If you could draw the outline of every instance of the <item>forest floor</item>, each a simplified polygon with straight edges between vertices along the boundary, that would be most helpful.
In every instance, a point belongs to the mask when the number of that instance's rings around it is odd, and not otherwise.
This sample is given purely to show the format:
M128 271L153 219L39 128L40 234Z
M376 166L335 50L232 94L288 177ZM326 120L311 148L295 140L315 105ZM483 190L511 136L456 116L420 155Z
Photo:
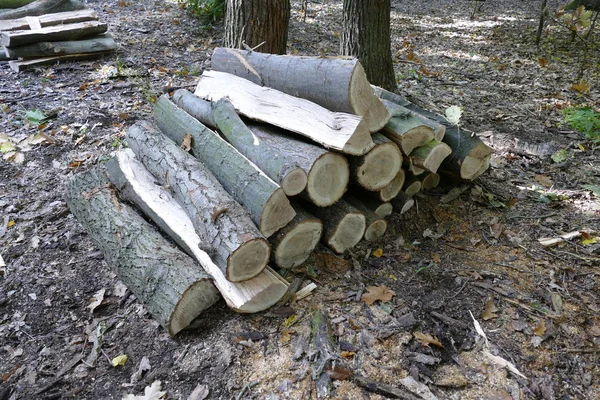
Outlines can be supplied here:
M56 65L17 74L0 62L0 132L21 147L23 162L0 160L0 253L7 265L0 268L0 399L118 399L125 393L142 394L146 386L159 379L168 399L208 398L297 399L317 398L309 362L291 358L305 343L313 311L321 306L330 316L334 338L350 371L404 391L402 379L411 376L441 399L600 399L600 246L600 198L583 185L600 185L600 153L591 142L565 124L562 109L583 104L600 106L600 60L597 36L582 78L577 76L581 63L582 45L570 42L569 33L552 22L546 27L539 49L534 43L539 2L516 0L487 1L471 20L473 2L444 0L394 1L392 13L392 49L400 92L417 104L440 113L453 104L464 108L461 125L479 134L496 151L489 171L472 183L445 183L433 193L417 195L417 206L402 216L392 215L389 232L377 242L363 244L342 259L321 256L319 263L308 262L303 271L319 285L312 295L286 309L250 315L234 314L221 302L195 320L191 328L172 339L123 287L64 203L63 188L70 176L104 161L124 145L123 132L137 120L150 117L153 102L169 85L194 88L198 75L210 65L211 50L222 43L222 24L202 26L174 4L159 0L89 1L122 47L115 55L99 60ZM289 39L289 54L332 55L338 54L342 2L326 0L309 4L304 20L299 1L294 3ZM357 386L356 380L337 370L333 397L343 399L388 398ZM386 287L395 292L391 300L367 305L360 297L367 286ZM588 229L589 233L545 249L537 239ZM95 340L102 348L95 365L86 364ZM104 302L90 312L91 297L104 288ZM457 187L463 191L452 202L440 202L441 197ZM34 109L55 117L38 127ZM129 357L124 366L111 367L110 360L124 353ZM503 366L486 351L513 364L522 375ZM489 342L481 341L473 321L477 319ZM141 375L135 374L143 360L151 366ZM551 159L557 150L564 150L562 160ZM551 10L560 2L550 1Z

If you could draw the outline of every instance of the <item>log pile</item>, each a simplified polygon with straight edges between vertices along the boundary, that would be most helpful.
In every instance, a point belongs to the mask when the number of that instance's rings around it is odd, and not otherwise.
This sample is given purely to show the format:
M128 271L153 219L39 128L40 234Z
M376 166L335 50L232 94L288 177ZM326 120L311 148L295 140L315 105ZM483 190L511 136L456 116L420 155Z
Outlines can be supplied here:
M117 44L107 32L107 24L99 21L96 12L90 9L83 9L79 3L66 1L50 0L38 0L18 9L0 13L0 51L3 60L9 60L10 67L17 72L36 66L52 64L61 61L69 61L95 58L113 51L117 48ZM56 10L67 10L60 12Z
M121 222L123 212L134 213L123 201L134 205L202 268L195 276L199 282L208 273L215 287L205 288L208 294L217 289L230 307L239 312L258 312L275 304L287 292L289 284L269 267L270 263L285 270L304 264L319 241L340 255L364 240L376 240L385 234L390 213L404 214L413 206L418 191L435 188L444 174L470 180L487 170L491 151L473 134L419 108L395 94L371 88L356 60L266 55L239 50L217 49L213 59L213 70L204 72L193 94L183 89L162 96L154 106L154 122L139 121L128 129L126 137L129 148L119 152L106 165L89 173L75 176L68 185L67 200L73 212L102 249L110 265L136 285L140 299L156 275L177 279L179 273L167 259L150 265L146 271L129 271L120 256L134 250L139 257L145 256L130 242L144 241L149 233L141 232L125 241L118 239L128 235L130 227ZM180 304L198 304L197 315L214 297L170 283L155 288L168 306L155 317L173 333L165 314ZM158 249L149 258L164 258ZM306 84L306 75L314 79L311 86ZM99 221L106 225L106 231L100 232ZM91 209L91 201L99 203Z

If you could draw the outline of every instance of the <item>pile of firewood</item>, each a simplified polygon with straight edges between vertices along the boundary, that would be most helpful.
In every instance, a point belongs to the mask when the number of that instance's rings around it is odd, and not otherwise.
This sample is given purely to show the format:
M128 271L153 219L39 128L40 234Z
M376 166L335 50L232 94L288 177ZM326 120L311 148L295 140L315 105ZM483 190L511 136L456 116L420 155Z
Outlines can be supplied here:
M75 176L67 185L67 204L104 253L109 264L158 321L174 334L218 299L217 289L232 309L241 312L257 312L272 306L285 294L289 284L267 265L272 261L278 268L292 268L304 263L319 241L340 255L360 242L381 237L387 229L386 215L406 212L415 201L411 198L423 188L434 188L440 180L439 172L470 180L482 174L489 166L491 150L473 134L448 123L444 118L423 110L395 94L370 86L358 60L281 56L221 48L214 51L211 70L203 72L194 94L182 89L161 97L154 107L154 123L138 122L126 132L129 149L120 151L106 166ZM195 261L173 247L123 200L135 205Z
M115 50L117 45L112 37L106 33L108 28L106 23L98 21L98 16L95 11L88 9L82 9L51 13L33 16L38 14L33 6L47 0L39 0L23 7L17 12L8 11L0 14L0 59L9 61L10 67L17 72L35 66L52 64L58 61L68 61L95 58ZM13 16L26 15L18 18L9 18ZM70 4L67 1L67 5L63 4L62 9ZM76 2L72 7L78 7Z

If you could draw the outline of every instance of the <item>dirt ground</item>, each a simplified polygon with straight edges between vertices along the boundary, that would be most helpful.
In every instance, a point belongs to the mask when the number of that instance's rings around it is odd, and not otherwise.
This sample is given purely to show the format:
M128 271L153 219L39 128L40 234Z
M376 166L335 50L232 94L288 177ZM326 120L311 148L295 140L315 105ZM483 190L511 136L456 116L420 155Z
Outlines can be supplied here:
M299 269L296 275L314 279L318 286L311 296L288 307L254 315L236 315L221 302L199 317L190 328L172 339L146 312L118 280L66 206L62 188L70 176L106 160L123 145L123 132L138 119L149 118L153 100L169 86L193 88L198 75L209 66L211 49L222 43L222 24L204 25L188 17L176 4L152 0L87 1L106 23L121 47L114 57L45 67L17 74L0 62L0 131L22 147L23 164L0 159L0 253L7 265L0 269L0 399L119 399L124 393L143 394L144 388L158 379L168 399L284 399L317 398L308 357L302 357L313 311L320 307L329 314L334 338L346 364L354 373L402 390L408 376L428 387L433 396L443 399L600 399L600 244L594 242L600 225L600 199L582 185L600 185L600 153L582 136L563 124L562 108L585 103L600 106L600 60L597 37L582 78L590 85L589 91L575 91L582 45L570 43L569 34L551 21L538 49L534 44L539 2L516 0L487 1L471 20L473 2L445 0L393 1L392 49L400 92L419 105L440 113L453 104L464 108L461 125L477 133L496 150L490 170L471 184L445 181L435 192L417 195L417 205L406 214L391 216L389 232L380 241L362 244L341 260L325 256ZM289 39L289 53L336 55L339 45L341 1L308 2L305 18L299 2L294 2ZM392 395L371 393L338 372L333 399L387 398ZM368 305L360 298L368 286L385 286L396 293L390 301ZM551 248L542 247L538 239L586 229L590 232ZM38 128L25 114L36 109L56 116ZM90 299L104 288L103 304L90 312ZM110 360L124 353L129 358L123 366L111 367ZM567 159L555 163L550 156L562 148ZM487 344L477 332L472 315L487 336ZM26 146L27 138L39 131L45 134ZM463 190L454 200L446 202L448 192ZM498 360L505 360L515 366L512 372ZM552 10L561 2L548 1ZM148 362L142 374L135 373Z

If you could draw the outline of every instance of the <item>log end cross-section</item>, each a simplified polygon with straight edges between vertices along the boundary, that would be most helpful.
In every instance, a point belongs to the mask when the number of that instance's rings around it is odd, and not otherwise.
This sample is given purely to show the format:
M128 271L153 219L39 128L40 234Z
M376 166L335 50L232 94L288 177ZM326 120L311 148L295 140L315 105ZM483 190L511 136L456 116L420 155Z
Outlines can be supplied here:
M372 88L368 81L365 71L360 62L357 62L353 70L350 82L349 99L355 114L362 116L366 122L370 132L376 132L383 128L389 120L391 116L387 109L378 97L375 96Z
M324 152L314 163L308 173L308 181L306 189L306 193L311 202L318 206L323 207L330 206L339 200L343 195L346 190L349 180L349 169L348 162L344 156L331 152Z

